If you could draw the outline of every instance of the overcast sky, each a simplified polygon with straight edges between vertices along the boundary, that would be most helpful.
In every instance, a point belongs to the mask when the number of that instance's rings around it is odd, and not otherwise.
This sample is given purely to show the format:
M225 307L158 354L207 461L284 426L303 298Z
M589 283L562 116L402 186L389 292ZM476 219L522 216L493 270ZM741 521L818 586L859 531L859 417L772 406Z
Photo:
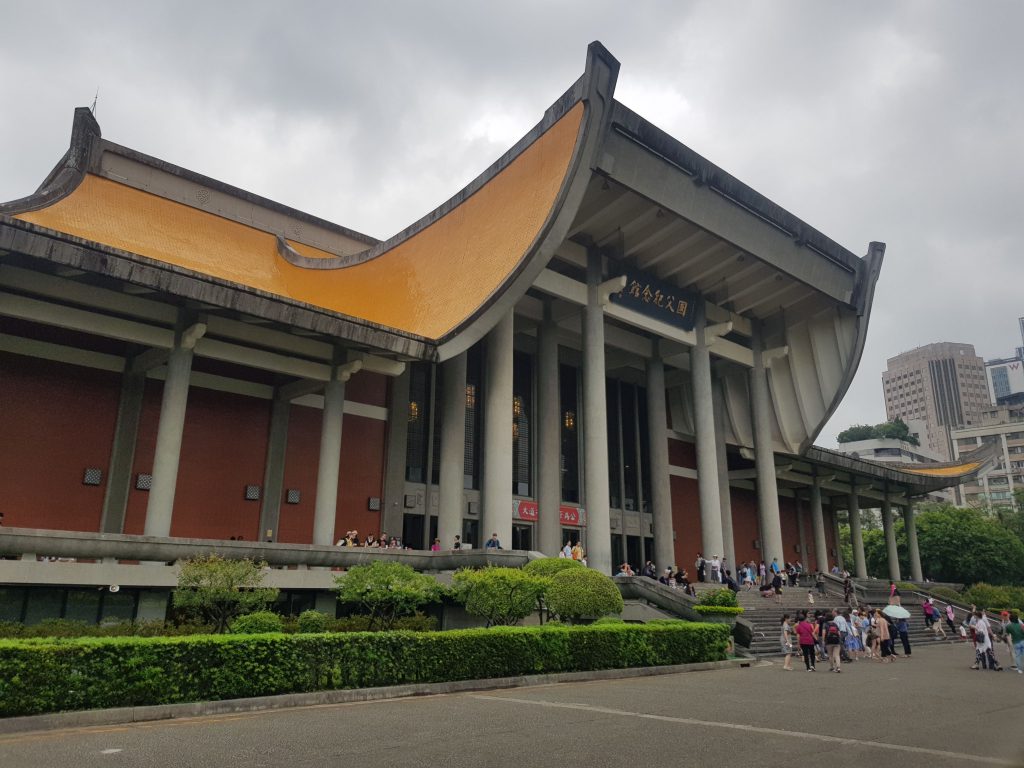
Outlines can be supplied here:
M379 238L392 235L449 197L512 145L583 71L587 43L600 39L622 64L615 98L860 256L872 239L888 243L866 350L854 385L818 443L833 446L835 433L851 423L884 420L880 378L887 357L935 340L972 343L983 358L1009 356L1021 342L1016 319L1024 313L1024 209L1024 4L1013 2L727 2L577 2L455 3L221 2L5 2L0 7L4 38L0 53L4 97L0 111L0 201L32 193L68 146L73 108L90 105L99 87L98 118L106 138Z

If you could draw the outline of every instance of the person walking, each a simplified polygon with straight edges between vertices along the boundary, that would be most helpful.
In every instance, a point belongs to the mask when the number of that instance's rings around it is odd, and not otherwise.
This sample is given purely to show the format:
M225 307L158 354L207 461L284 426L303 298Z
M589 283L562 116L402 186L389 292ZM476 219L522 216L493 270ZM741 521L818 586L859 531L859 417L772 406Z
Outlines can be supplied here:
M947 604L945 611L945 620L951 632L955 635L958 633L955 621L955 612L953 607L951 604Z
M766 577L767 573L766 565L764 560L761 560L758 568L759 582L758 581L759 586L763 586L768 582Z
M896 622L896 626L897 632L903 647L905 657L909 658L911 655L911 648L909 638L909 626L906 618L899 618Z
M842 646L842 633L837 619L838 615L838 611L833 611L831 617L826 617L824 639L828 655L830 670L837 673L841 671L840 666L841 660L840 653Z
M1019 674L1024 673L1024 624L1017 613L1011 612L1005 628L1005 634L1008 646L1010 647L1016 670Z
M780 639L781 645L781 650L784 655L783 671L792 671L791 661L793 652L793 638L794 640L793 630L789 620L790 618L788 614L784 614L781 621L781 635Z
M795 629L801 650L802 655L805 665L806 671L815 671L815 656L816 628L808 619L806 612L804 612Z
M875 630L878 636L880 655L880 661L891 663L895 660L889 624L879 608L875 610Z

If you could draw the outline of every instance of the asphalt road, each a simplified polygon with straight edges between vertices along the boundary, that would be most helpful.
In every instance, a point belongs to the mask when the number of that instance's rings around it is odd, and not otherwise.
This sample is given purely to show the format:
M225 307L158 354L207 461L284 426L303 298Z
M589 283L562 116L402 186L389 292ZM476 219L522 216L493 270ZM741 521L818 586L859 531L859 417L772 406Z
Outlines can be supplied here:
M921 648L913 658L889 664L862 662L847 666L839 676L820 664L816 673L782 671L779 663L721 671L555 685L134 724L19 734L0 737L0 766L13 768L203 766L233 767L434 766L631 766L702 765L763 767L805 765L823 758L830 767L1024 765L1024 674L969 671L971 652L964 645Z

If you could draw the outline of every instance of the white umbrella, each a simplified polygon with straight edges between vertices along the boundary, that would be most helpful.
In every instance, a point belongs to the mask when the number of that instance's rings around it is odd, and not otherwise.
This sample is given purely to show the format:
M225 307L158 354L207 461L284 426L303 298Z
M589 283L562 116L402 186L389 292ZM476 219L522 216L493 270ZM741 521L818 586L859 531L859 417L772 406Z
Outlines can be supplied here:
M912 615L905 608L895 605L888 605L883 610L884 614L895 619L908 619Z

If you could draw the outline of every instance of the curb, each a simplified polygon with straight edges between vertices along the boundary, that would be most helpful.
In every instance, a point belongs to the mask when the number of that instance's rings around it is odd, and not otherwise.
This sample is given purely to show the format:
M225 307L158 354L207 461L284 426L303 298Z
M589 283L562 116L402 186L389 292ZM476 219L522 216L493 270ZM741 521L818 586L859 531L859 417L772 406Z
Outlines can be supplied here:
M676 665L517 676L511 677L311 692L202 702L88 710L0 719L0 735L37 731L132 723L303 707L384 700L418 696L427 696L562 683L620 679L748 667L757 662L751 659L739 658L720 661Z

